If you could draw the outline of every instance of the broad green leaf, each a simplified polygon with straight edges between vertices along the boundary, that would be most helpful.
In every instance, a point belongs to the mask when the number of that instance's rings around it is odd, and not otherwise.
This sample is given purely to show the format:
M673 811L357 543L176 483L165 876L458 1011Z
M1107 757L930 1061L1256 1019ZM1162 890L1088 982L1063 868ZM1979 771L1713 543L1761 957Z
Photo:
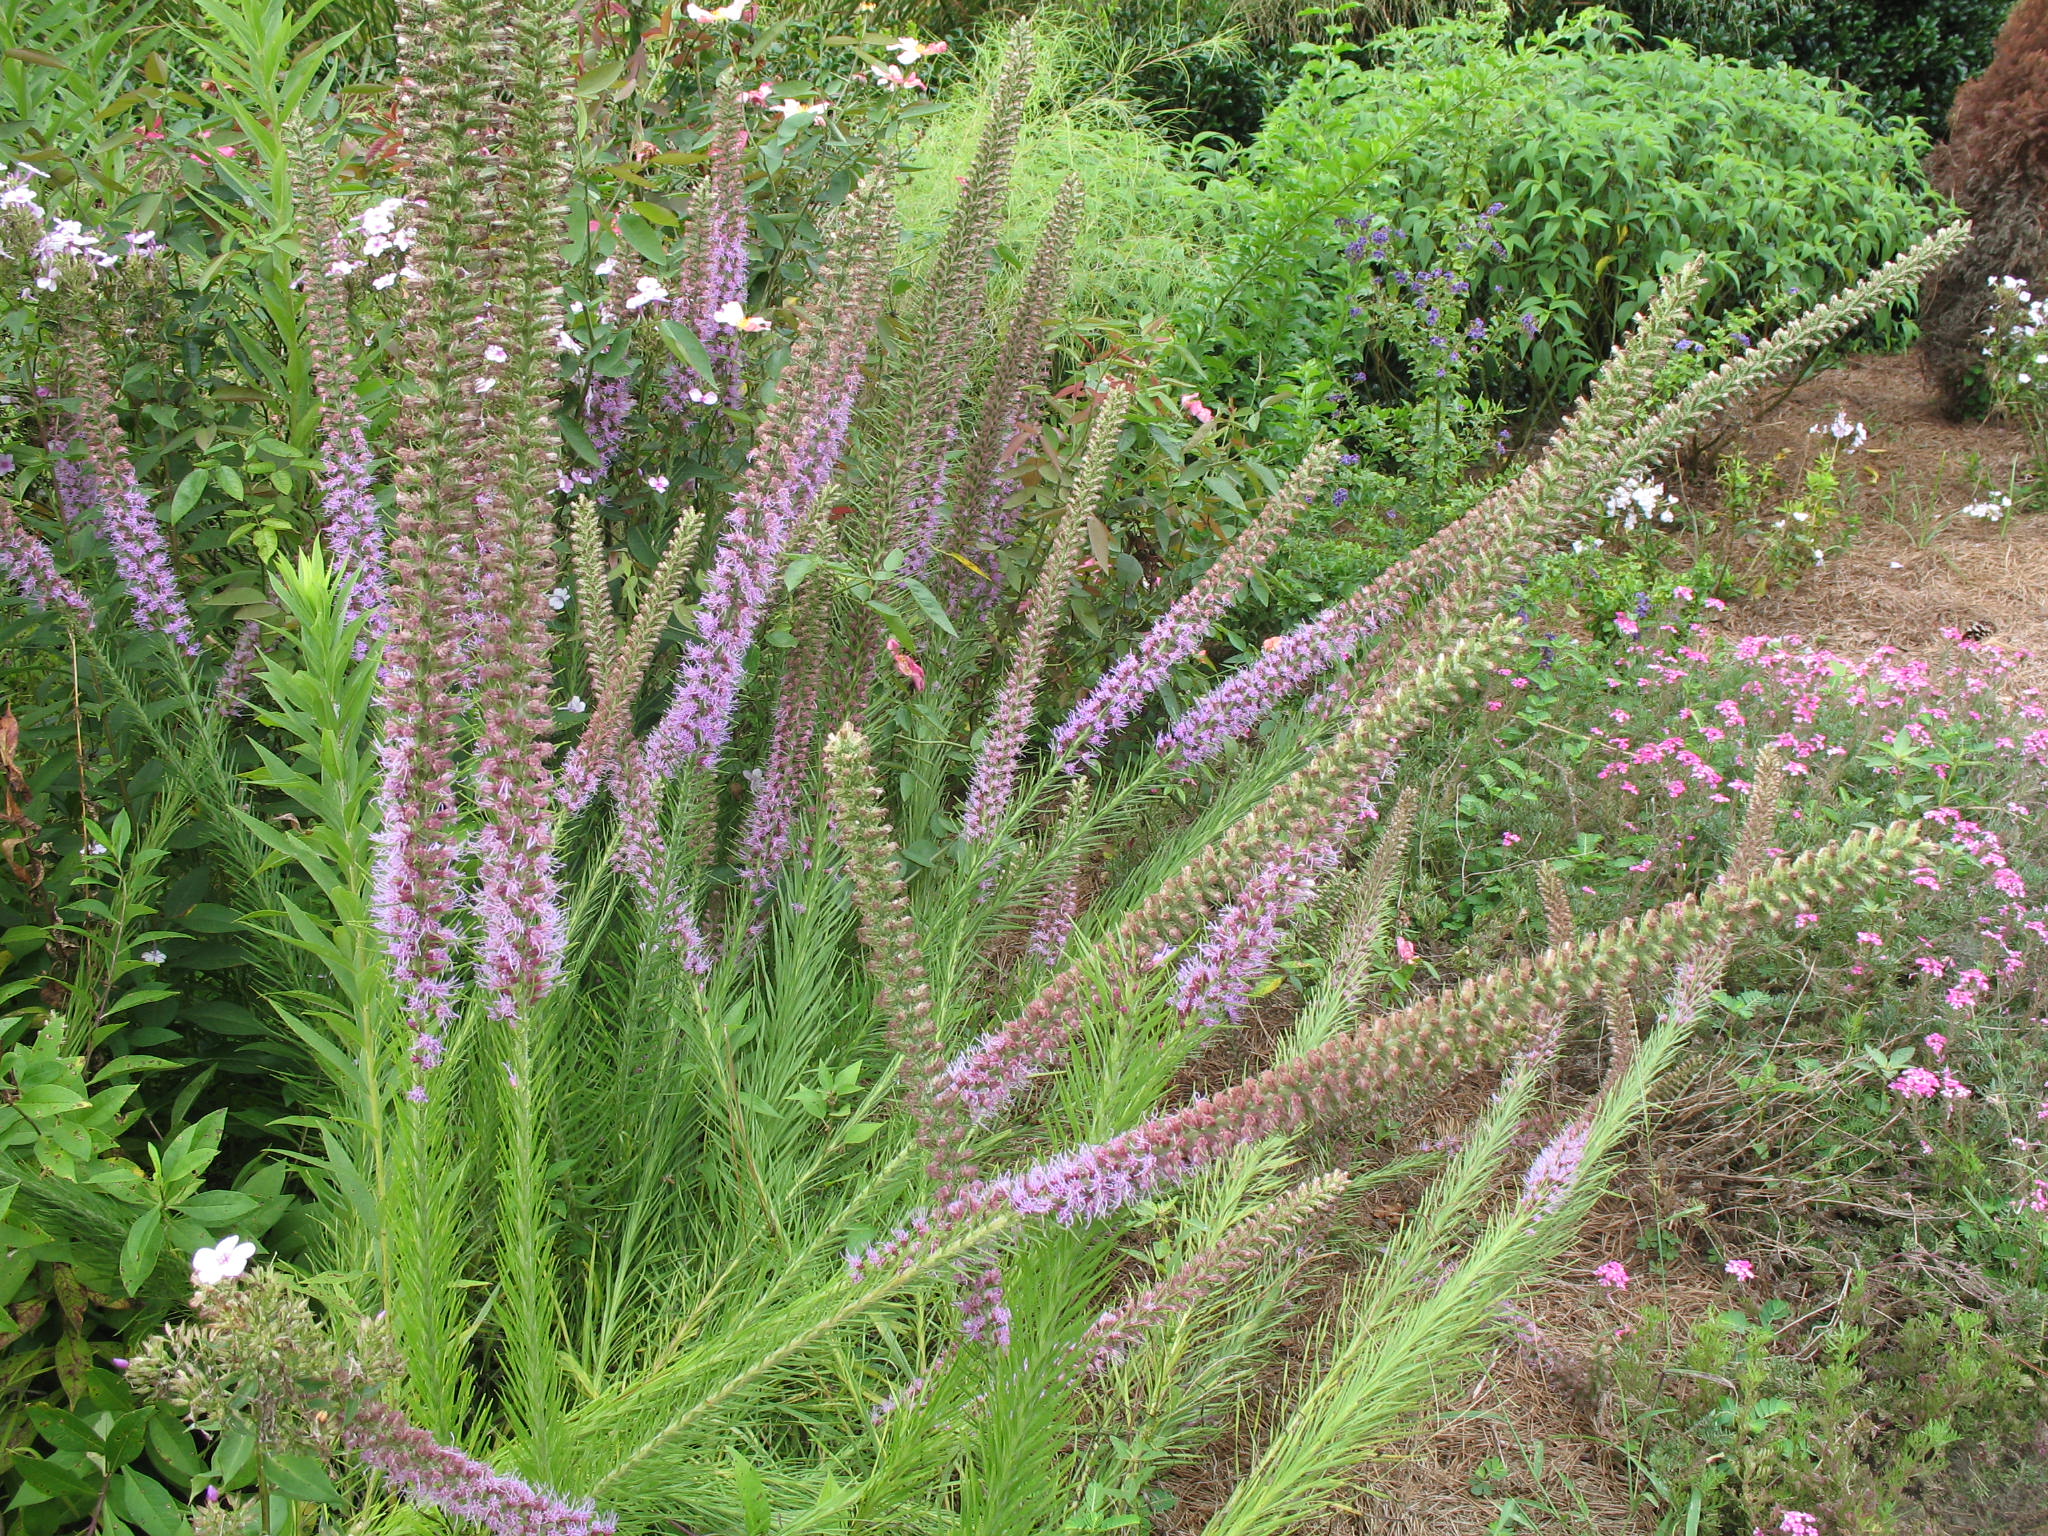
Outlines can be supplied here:
M717 370L703 343L692 327L677 321L665 319L659 322L659 331L663 339L677 357L696 372L705 384L716 384Z

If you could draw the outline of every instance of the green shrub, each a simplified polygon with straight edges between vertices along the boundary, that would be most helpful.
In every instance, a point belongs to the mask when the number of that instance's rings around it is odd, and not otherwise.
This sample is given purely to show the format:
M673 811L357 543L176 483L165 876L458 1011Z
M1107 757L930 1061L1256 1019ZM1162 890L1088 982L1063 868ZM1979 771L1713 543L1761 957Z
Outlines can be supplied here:
M1494 246L1480 251L1475 286L1485 319L1510 323L1531 310L1544 318L1540 335L1518 339L1510 354L1526 379L1526 405L1552 409L1576 393L1663 274L1692 252L1707 255L1714 278L1704 314L1712 318L1792 292L1820 290L1901 248L1930 221L1933 202L1918 166L1928 141L1918 128L1876 126L1854 91L1793 70L1702 58L1685 46L1646 47L1620 16L1596 9L1510 47L1500 41L1501 17L1461 18L1383 37L1368 64L1342 48L1322 47L1254 143L1212 188L1234 255L1219 284L1186 311L1184 332L1206 334L1214 384L1230 383L1241 400L1305 354L1304 339L1355 303L1356 277L1335 219L1375 218L1401 226L1414 268L1442 265L1460 218L1500 203ZM1881 340L1904 339L1906 324L1896 317L1877 322Z

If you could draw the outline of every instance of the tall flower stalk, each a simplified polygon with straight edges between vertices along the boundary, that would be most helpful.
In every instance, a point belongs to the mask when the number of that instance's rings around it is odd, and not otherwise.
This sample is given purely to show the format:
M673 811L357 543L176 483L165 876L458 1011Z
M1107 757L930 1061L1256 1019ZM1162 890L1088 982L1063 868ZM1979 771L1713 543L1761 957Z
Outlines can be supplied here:
M1337 446L1325 443L1313 448L1259 515L1147 632L1139 643L1117 660L1077 705L1055 733L1052 750L1065 771L1076 771L1095 759L1110 736L1130 722L1177 665L1195 653L1256 571L1265 564L1294 520L1313 502L1335 463Z
M922 1142L930 1154L932 1176L946 1194L957 1179L972 1172L963 1166L968 1121L964 1104L948 1078L935 1004L901 869L901 853L881 803L865 739L851 724L842 724L828 740L824 751L827 798L834 837L842 852L870 971L876 981L876 1006L887 1022Z
M399 1409L375 1399L366 1399L349 1411L340 1430L340 1442L366 1467L377 1473L410 1503L479 1525L494 1536L605 1536L616 1529L616 1517L597 1513L591 1505L572 1503L441 1443L410 1422Z
M954 539L972 560L986 562L979 589L985 604L992 604L1002 587L996 555L1014 539L1016 516L1008 505L1017 488L1014 473L1023 456L1025 435L1039 403L1048 364L1050 325L1064 297L1075 237L1085 204L1080 180L1070 175L1063 183L1035 247L1032 261L1020 286L982 398L974 432L954 480Z
M469 386L485 404L498 461L478 503L477 555L483 602L476 617L478 666L473 781L481 824L475 836L479 966L492 1012L511 1019L545 995L558 972L565 937L554 854L554 795L550 765L553 722L548 594L557 583L554 512L561 448L554 418L559 391L555 338L562 328L562 260L570 186L568 144L573 118L568 18L545 5L510 7L505 25L510 82L498 156L498 186L505 205L491 250L498 270L493 302L478 333Z
M403 349L419 394L402 416L388 585L389 623L380 688L384 719L378 910L398 991L420 1037L414 1057L422 1069L433 1066L451 1007L462 908L473 911L477 965L489 1012L513 1019L547 992L564 939L554 865L548 593L555 584L553 500L558 478L555 337L560 328L560 254L565 238L570 87L562 18L532 5L485 13L436 0L422 0L402 17L409 62L398 111L406 128L420 210ZM466 777L479 824L464 838L457 789ZM456 862L474 856L474 890L464 891ZM466 776L457 767L463 737L471 740ZM473 572L473 590L449 576Z
M747 246L748 222L744 159L748 136L740 103L728 88L714 94L704 173L692 187L684 223L685 241L677 292L669 306L673 318L693 329L714 367L714 377L703 378L693 366L685 379L678 370L671 380L667 403L670 410L685 414L718 403L736 404L740 370L738 333L730 318L733 304L744 310L751 272Z
M399 343L415 395L393 418L395 507L388 548L386 632L379 675L380 781L374 907L394 988L415 1035L413 1063L423 1073L439 1065L446 1029L453 1019L464 893L457 868L463 842L457 761L474 650L472 616L458 574L475 570L480 501L494 472L480 380L484 345L477 336L498 271L495 261L475 267L492 246L491 206L475 192L492 181L491 148L497 139L498 40L485 11L440 0L419 0L400 9L400 47L408 62L396 103L417 201L416 281Z
M370 634L381 634L386 541L376 494L375 456L369 442L369 423L357 400L358 381L350 344L343 276L350 268L346 243L332 222L324 196L315 195L308 224L309 259L302 268L308 346L320 411L320 481L323 534L331 558L350 572L352 583L347 612L349 619L368 617Z
M890 519L891 543L906 552L906 569L917 575L925 569L946 532L949 514L948 477L972 361L984 325L987 286L1006 208L1017 141L1034 76L1035 60L1028 27L1020 23L1009 35L976 153L964 179L958 203L934 257L906 329L907 365L900 389L884 405L893 415L892 450L877 487Z
M1237 1222L1217 1241L1201 1249L1167 1276L1096 1319L1082 1340L1089 1374L1100 1374L1171 1317L1189 1311L1262 1262L1327 1212L1348 1187L1349 1175L1339 1169L1302 1182Z
M1758 923L1775 922L1819 901L1844 899L1886 883L1930 857L1931 849L1910 823L1894 823L1772 867L1751 879L1678 901L1383 1016L1211 1096L1151 1117L1131 1130L970 1188L922 1222L913 1242L892 1241L861 1257L860 1268L905 1259L957 1227L1005 1209L1071 1224L1105 1217L1158 1190L1179 1184L1234 1150L1373 1101L1395 1087L1499 1058L1539 1021L1651 964L1725 942ZM1695 967L1680 975L1689 996L1706 994Z
M1097 401L1068 499L1032 588L1003 685L996 697L961 815L962 836L973 842L991 837L1011 801L1037 703L1038 690L1058 626L1066 615L1067 591L1089 519L1099 505L1122 432L1129 403L1129 391L1119 386L1104 390Z
M798 600L793 625L793 644L783 676L761 771L739 838L741 880L759 897L766 894L790 857L796 827L804 809L803 793L813 766L823 690L832 661L831 603L814 596Z
M727 515L695 619L698 636L686 644L669 706L648 741L648 765L660 777L670 777L685 765L714 766L727 744L745 675L748 654L779 589L779 577L800 526L840 463L892 262L896 223L892 205L881 177L871 177L857 189L833 220L831 269L821 281L820 307L795 344L757 438L756 454Z
M70 338L70 366L78 399L75 442L85 450L84 469L98 493L102 531L119 579L129 594L136 623L163 636L190 658L199 654L197 634L175 571L168 535L138 477L117 414L111 361L98 340L79 327Z

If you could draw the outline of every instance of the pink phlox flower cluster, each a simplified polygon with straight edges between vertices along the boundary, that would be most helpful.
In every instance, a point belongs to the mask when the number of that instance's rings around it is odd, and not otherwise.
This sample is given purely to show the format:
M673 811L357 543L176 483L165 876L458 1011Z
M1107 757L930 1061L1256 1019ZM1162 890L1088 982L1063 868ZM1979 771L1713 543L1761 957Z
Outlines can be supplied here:
M1733 1258L1726 1261L1724 1265L1724 1272L1739 1281L1747 1283L1755 1279L1754 1263L1747 1259Z
M1594 1279L1604 1288L1614 1290L1626 1290L1629 1286L1631 1277L1623 1264L1618 1261L1607 1261L1596 1268L1593 1272Z
M1959 1011L1966 1011L1974 1008L1990 990L1990 980L1981 969L1972 968L1960 972L1954 985L1947 990L1946 998L1949 1008Z
M1946 1066L1938 1074L1930 1069L1915 1066L1905 1069L1891 1084L1891 1089L1905 1097L1929 1099L1937 1097L1948 1100L1971 1098L1971 1090Z

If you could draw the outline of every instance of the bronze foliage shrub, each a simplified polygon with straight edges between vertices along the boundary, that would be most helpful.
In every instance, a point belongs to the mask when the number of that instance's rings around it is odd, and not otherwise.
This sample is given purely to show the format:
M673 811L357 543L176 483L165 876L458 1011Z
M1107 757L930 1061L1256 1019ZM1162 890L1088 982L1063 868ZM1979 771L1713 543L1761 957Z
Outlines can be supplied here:
M2019 0L1999 33L1991 67L1959 89L1951 115L1951 139L1931 156L1928 169L1937 188L1959 202L1974 222L1974 236L1962 253L1923 284L1921 310L1926 364L1950 414L1961 415L1984 404L1981 354L1987 280L2010 273L2037 283L2048 276L2048 0Z

